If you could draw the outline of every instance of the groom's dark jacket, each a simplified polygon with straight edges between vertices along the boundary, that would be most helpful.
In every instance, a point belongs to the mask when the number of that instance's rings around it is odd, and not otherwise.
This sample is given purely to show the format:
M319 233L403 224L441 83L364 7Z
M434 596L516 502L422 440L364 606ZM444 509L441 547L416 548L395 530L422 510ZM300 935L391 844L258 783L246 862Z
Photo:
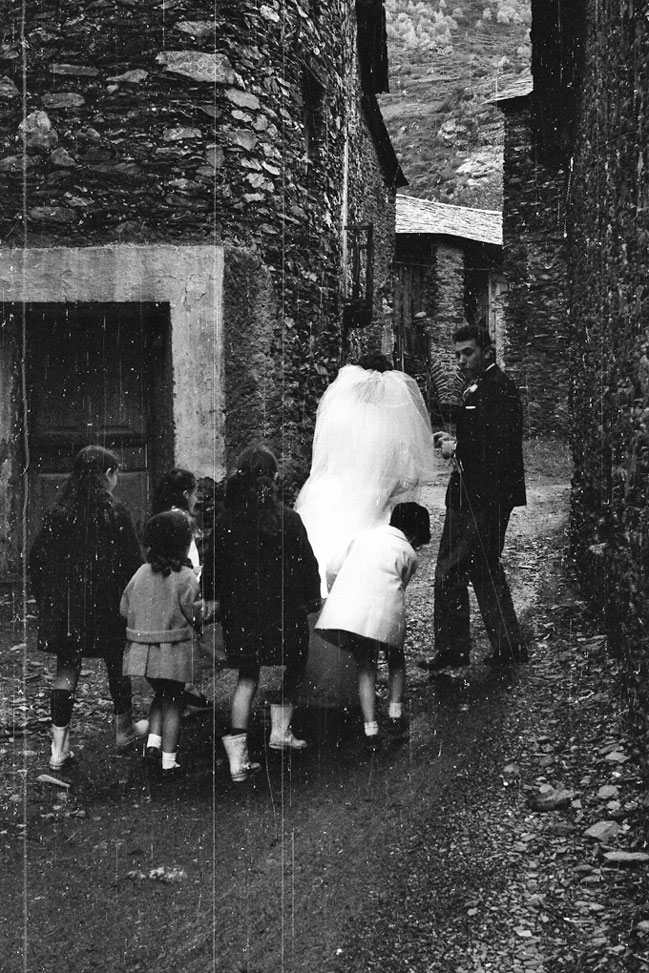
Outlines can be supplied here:
M526 503L526 497L522 450L523 420L521 401L516 385L494 364L488 367L478 379L465 390L456 425L456 459L458 467L451 475L446 496L446 506L457 508L469 503L476 508L492 507L507 510Z

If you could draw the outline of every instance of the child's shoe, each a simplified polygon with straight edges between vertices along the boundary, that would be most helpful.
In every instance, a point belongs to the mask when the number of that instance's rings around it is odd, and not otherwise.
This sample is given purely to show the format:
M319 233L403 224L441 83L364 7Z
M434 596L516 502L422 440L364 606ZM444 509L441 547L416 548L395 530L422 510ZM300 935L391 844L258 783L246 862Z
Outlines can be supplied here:
M176 764L169 768L165 768L160 771L163 783L170 783L181 779L185 773L185 769L180 765Z
M161 750L159 747L147 746L144 752L144 764L146 773L151 777L160 777L162 769L161 762Z
M163 751L161 755L161 778L163 782L171 782L180 778L184 773L184 768L179 765L176 759L176 752L165 752Z
M118 714L114 716L115 737L117 750L125 749L138 739L146 736L148 731L149 721L145 720L133 721L131 712L130 710L125 713Z
M403 716L388 718L387 731L391 739L396 742L409 739L409 725L407 719Z
M288 704L271 704L270 708L271 718L271 731L269 745L271 749L280 750L304 750L307 746L307 742L294 736L290 725L293 712L293 706Z
M237 734L227 734L221 738L229 761L230 772L232 781L241 782L247 780L254 774L261 771L261 765L250 760L247 747L247 732Z
M213 703L202 693L195 690L185 690L183 697L183 701L184 707L182 717L186 718L199 713L203 713L213 709Z
M363 747L366 752L373 753L380 751L382 747L382 740L379 734L367 735L366 733L364 737Z
M52 726L52 732L51 755L49 762L50 769L59 770L66 766L74 756L70 748L69 736L70 728L69 724L63 727Z

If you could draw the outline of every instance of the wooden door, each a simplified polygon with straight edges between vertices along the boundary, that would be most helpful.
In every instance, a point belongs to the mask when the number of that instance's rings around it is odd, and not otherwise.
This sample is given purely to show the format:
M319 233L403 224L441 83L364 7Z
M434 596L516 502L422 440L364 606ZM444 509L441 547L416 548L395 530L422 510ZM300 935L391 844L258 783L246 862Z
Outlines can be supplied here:
M44 511L50 507L70 471L75 454L85 445L94 444L114 450L120 457L122 467L115 495L129 506L136 525L140 528L150 509L150 485L154 467L161 465L169 454L171 395L168 356L168 310L155 305L117 304L58 304L30 306L27 310L27 380L29 412L27 438L29 453L30 487L29 520L32 534L39 527Z

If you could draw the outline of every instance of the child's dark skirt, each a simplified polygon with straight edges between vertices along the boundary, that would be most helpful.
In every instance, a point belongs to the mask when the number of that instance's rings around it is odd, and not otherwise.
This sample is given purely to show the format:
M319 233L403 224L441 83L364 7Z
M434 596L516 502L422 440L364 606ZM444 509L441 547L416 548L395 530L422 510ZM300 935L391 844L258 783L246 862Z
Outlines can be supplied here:
M124 650L124 637L101 636L97 634L82 636L67 636L55 638L38 638L37 647L40 651L57 656L60 665L79 668L83 658L100 658L108 662L117 662L121 660Z
M343 630L325 629L317 629L318 633L322 639L351 653L358 665L371 665L376 666L381 651L391 664L398 664L403 661L403 648Z

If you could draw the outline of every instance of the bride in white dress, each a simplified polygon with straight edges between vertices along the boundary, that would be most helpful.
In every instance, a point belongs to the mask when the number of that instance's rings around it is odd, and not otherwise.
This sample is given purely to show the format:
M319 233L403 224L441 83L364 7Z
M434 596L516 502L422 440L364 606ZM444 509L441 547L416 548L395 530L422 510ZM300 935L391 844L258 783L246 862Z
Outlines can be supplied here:
M403 372L392 369L382 356L374 356L362 365L345 365L323 395L317 410L310 474L299 494L295 506L302 519L319 564L323 597L327 596L326 579L328 568L356 532L389 521L391 510L397 503L418 499L420 488L434 479L434 455L431 423L425 403L415 380ZM330 655L333 650L313 638L308 676L310 697L322 695L327 666L340 667L341 661ZM325 664L320 657L325 650L328 658Z

